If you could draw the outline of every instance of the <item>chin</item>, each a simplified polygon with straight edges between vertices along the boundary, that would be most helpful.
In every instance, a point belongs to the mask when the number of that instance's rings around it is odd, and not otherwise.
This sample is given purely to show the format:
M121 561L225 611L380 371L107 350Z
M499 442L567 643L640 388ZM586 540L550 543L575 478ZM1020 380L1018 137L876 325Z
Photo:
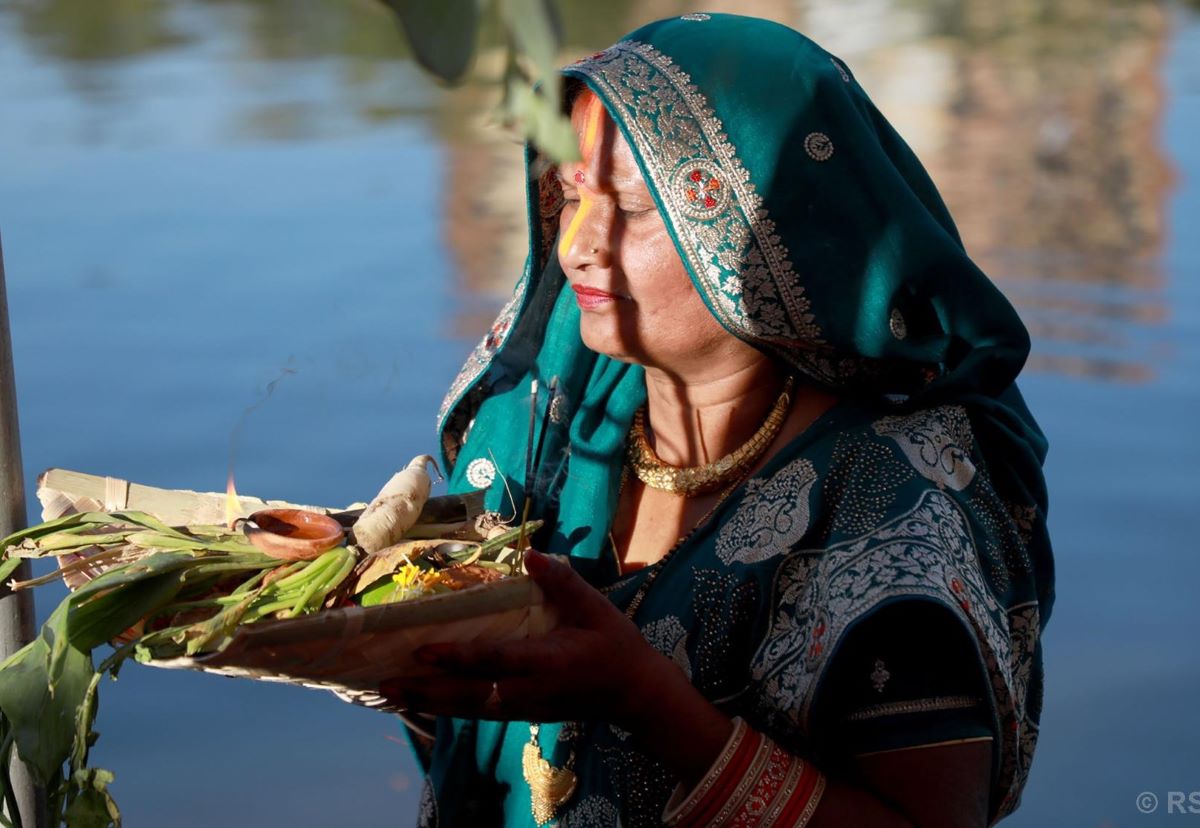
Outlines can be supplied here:
M613 319L590 319L585 316L580 322L580 333L583 344L590 350L618 361L637 364L641 364L616 329Z

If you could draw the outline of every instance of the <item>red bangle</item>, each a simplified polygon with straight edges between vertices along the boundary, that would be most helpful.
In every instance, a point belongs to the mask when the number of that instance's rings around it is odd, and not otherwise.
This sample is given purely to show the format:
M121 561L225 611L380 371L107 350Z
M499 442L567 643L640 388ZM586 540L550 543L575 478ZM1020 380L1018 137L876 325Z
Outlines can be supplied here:
M736 719L734 732L709 772L685 799L680 788L672 797L664 813L664 823L681 828L701 828L707 826L728 828L784 826L802 828L811 820L825 788L825 776L812 764L784 750L762 734L748 727L743 720Z

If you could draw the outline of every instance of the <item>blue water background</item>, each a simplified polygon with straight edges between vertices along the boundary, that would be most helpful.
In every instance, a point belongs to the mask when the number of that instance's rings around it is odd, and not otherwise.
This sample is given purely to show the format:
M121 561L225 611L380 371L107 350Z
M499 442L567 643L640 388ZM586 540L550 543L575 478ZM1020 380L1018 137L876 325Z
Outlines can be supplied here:
M182 4L173 20L191 36L136 58L50 59L0 6L0 209L31 521L39 518L33 495L38 471L58 465L168 487L219 490L224 486L233 430L242 421L234 466L240 491L299 502L335 505L368 498L408 457L433 450L436 406L478 332L469 321L499 303L499 295L464 283L446 239L447 178L457 145L437 120L441 91L401 59L365 82L345 79L355 66L332 55L268 61ZM1176 8L1161 70L1166 96L1158 141L1174 173L1161 255L1163 319L1153 327L1125 329L1128 346L1152 367L1148 377L1132 384L1093 373L1030 372L1022 386L1050 441L1051 526L1058 559L1058 601L1046 638L1047 692L1042 735L1024 805L1009 826L1113 826L1185 823L1189 817L1164 813L1168 791L1200 791L1200 557L1196 552L1200 392L1200 23L1195 12ZM131 666L103 690L95 764L116 770L115 792L130 826L412 825L420 779L394 720L313 691ZM1127 292L1067 284L1066 289L1120 305ZM1163 798L1156 816L1140 815L1134 800L1144 790ZM62 593L39 594L43 615ZM382 106L395 117L363 118ZM1035 341L1046 352L1061 344Z

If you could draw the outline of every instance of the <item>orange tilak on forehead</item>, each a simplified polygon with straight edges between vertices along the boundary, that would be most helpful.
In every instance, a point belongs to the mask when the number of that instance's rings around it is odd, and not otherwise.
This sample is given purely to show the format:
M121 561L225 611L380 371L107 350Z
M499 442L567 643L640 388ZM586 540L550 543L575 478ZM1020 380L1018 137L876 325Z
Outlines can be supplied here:
M600 133L604 108L598 97L592 95L587 105L585 125L581 150L584 167L591 166L590 162ZM566 256L592 204L586 190L581 187L579 191L580 201L576 212L561 238L558 251L561 258ZM580 171L575 174L576 183L582 185L584 181L584 174Z
M599 98L593 94L590 98L587 109L586 120L582 148L583 160L586 166L590 161L600 130L604 108Z

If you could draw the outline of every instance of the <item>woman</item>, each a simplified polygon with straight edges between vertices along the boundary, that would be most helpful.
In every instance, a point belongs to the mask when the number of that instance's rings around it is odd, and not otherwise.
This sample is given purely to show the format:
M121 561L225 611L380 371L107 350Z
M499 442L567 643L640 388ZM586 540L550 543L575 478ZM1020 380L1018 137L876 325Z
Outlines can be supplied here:
M1044 524L1043 439L1014 386L1029 340L1013 309L966 256L951 219L919 163L838 60L786 26L731 15L690 15L647 25L614 46L564 70L582 161L544 169L530 155L530 258L516 295L456 381L441 415L441 435L453 491L485 488L491 507L531 501L531 515L546 521L534 545L573 564L531 552L526 566L563 617L560 628L543 638L497 646L432 646L418 655L441 670L436 679L392 682L384 690L428 736L423 825L652 825L969 826L990 824L1016 807L1036 739L1042 679L1039 637L1052 605L1052 563ZM530 386L535 379L548 425L532 491L524 491Z

